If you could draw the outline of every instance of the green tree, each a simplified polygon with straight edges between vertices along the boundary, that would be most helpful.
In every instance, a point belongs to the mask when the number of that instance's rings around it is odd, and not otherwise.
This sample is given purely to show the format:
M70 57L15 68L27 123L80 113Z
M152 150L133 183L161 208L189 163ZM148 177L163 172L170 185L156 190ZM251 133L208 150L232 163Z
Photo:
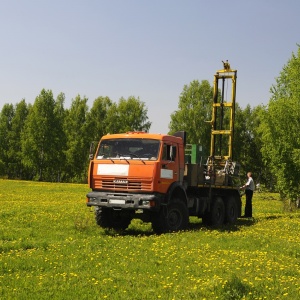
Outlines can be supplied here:
M99 97L94 100L93 105L89 113L88 114L88 132L89 130L90 141L97 141L104 135L108 133L108 124L108 113L112 106L113 105L111 100L107 97Z
M67 147L65 152L66 158L66 164L65 169L64 180L71 181L78 181L82 182L86 180L87 174L89 151L89 146L91 139L88 130L88 126L87 119L88 113L87 98L81 98L79 94L72 102L70 109L66 111L64 126L64 130L66 135Z
M241 109L237 103L236 105L235 124L233 145L234 159L240 163L242 168L242 175L246 176L246 172L251 171L254 177L261 182L264 180L263 175L265 172L263 165L261 151L260 151L262 144L261 137L258 131L259 125L260 125L261 113L265 109L261 106L251 108L249 104L245 109Z
M187 132L187 142L191 144L201 144L204 148L207 155L209 153L210 143L211 125L205 122L211 120L212 110L213 88L206 79L202 81L194 80L189 85L185 85L179 99L178 110L171 114L171 121L169 125L170 133L171 135L177 131L183 130Z
M112 104L108 110L107 113L107 120L106 118L107 123L106 126L108 133L112 134L114 133L118 133L128 131L126 130L122 130L122 122L121 117L118 110L118 106L116 103L112 103Z
M15 111L14 115L12 119L12 123L9 141L9 168L11 171L13 178L23 178L27 179L28 174L26 169L23 165L22 160L22 155L23 157L22 151L21 134L24 128L24 125L28 115L29 106L26 103L25 99L24 99L17 103L15 107Z
M300 195L300 139L299 135L300 125L300 58L300 48L299 46L297 55L293 54L276 79L276 84L271 87L271 92L272 96L267 107L265 112L262 116L260 130L262 138L262 152L265 163L269 165L272 173L276 178L277 187L279 191L293 201Z
M58 155L61 150L60 138L61 127L55 111L55 101L51 90L46 91L44 88L38 97L37 96L33 105L30 110L24 126L24 130L21 135L22 139L23 162L27 167L31 169L34 177L40 180L53 180L59 165Z
M56 122L55 127L56 134L55 135L54 146L55 146L57 157L56 155L55 167L57 179L55 179L59 182L61 181L61 177L65 167L65 159L66 161L65 152L67 146L67 142L66 135L64 130L65 112L64 104L65 102L65 95L61 92L57 97L54 108L54 114Z
M146 107L144 102L139 100L141 99L131 96L126 99L122 97L119 101L117 105L115 104L111 105L108 114L107 120L108 124L108 128L107 128L110 133L115 133L131 131L149 131L151 124L148 120L147 111L148 111Z
M1 111L0 118L0 174L3 175L10 175L9 165L10 151L9 144L10 138L12 131L12 120L14 116L15 112L14 108L12 104L5 104L2 109Z

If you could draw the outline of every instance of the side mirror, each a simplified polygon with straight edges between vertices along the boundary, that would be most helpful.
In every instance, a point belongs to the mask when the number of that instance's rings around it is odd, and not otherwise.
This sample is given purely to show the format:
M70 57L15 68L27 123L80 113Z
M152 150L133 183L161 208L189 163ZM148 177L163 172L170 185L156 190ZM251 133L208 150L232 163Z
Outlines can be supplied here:
M95 149L94 142L91 142L90 147L89 155L89 159L92 160L94 156L94 151Z

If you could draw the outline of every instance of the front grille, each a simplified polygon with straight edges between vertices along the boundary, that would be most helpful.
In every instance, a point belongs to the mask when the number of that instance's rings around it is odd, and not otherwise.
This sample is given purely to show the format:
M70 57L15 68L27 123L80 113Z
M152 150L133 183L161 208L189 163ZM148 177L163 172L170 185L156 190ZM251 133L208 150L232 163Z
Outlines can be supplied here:
M127 179L113 178L103 178L101 179L96 179L94 183L94 187L97 189L113 190L118 191L151 191L152 187L152 180L150 179L140 179L142 178L137 179L127 180Z

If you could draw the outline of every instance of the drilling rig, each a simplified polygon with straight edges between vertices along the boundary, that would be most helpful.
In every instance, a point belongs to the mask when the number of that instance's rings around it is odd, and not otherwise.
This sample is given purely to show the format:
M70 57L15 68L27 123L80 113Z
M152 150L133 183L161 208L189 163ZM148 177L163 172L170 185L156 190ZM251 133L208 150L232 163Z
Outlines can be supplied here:
M187 229L190 216L200 217L205 225L219 226L225 223L234 223L241 214L241 199L238 180L239 166L233 159L234 118L235 112L236 85L237 71L230 68L228 61L223 64L223 69L216 72L214 76L214 91L212 105L212 119L208 122L211 126L211 137L210 154L205 163L201 160L196 159L199 155L199 146L186 144L186 132L182 131L177 132L173 135L157 134L142 132L129 132L117 134L109 134L102 137L95 153L91 153L88 179L91 190L87 195L86 202L88 207L94 207L96 221L98 225L104 228L126 229L133 218L138 218L146 222L152 222L153 232L162 233ZM231 97L227 99L228 86L231 91Z

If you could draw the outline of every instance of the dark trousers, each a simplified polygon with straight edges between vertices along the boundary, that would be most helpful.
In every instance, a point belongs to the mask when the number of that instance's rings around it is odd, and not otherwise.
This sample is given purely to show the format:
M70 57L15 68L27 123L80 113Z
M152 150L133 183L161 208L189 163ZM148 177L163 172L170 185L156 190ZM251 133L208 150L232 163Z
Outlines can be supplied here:
M245 217L252 217L252 201L253 191L248 189L249 190L245 190L246 198L245 213Z

